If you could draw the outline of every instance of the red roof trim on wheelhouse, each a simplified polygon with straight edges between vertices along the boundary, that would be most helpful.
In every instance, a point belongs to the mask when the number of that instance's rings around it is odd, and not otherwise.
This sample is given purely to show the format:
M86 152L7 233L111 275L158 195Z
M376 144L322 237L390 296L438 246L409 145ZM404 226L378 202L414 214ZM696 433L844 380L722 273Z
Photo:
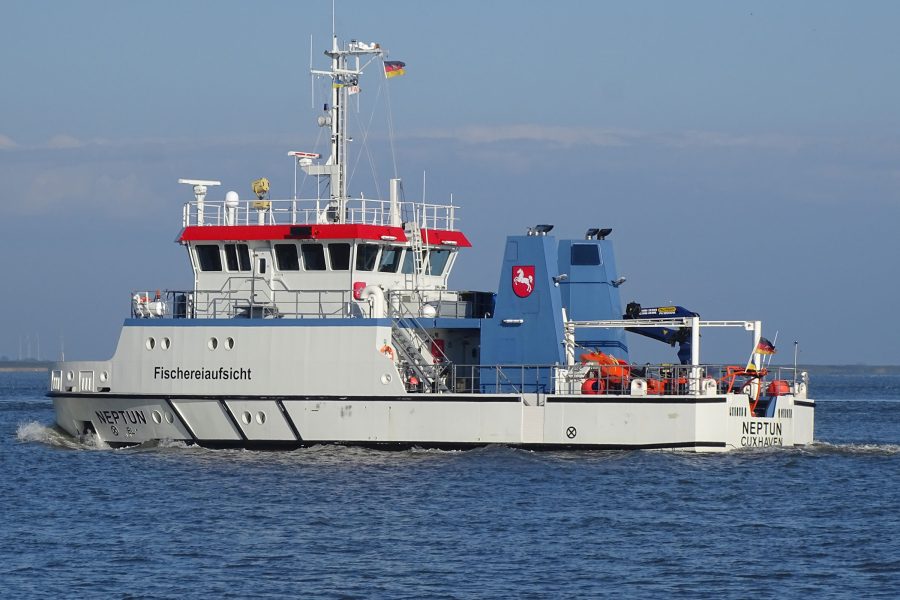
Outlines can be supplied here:
M471 247L472 245L467 238L461 231L455 230L446 230L422 229L421 234L424 245L446 245L460 247Z
M322 224L300 225L230 225L190 226L183 229L176 241L181 242L214 241L288 240L316 240L353 239L371 241L384 241L405 243L409 240L401 227L355 224ZM421 230L423 242L427 240L427 245L448 245L462 247L471 247L470 243L462 232L446 230L426 230Z
M407 238L401 227L352 224L315 224L313 225L245 225L223 226L191 226L183 229L177 240L181 242L204 241L228 241L330 239L357 239L377 241L383 241L387 238L392 241L406 242Z

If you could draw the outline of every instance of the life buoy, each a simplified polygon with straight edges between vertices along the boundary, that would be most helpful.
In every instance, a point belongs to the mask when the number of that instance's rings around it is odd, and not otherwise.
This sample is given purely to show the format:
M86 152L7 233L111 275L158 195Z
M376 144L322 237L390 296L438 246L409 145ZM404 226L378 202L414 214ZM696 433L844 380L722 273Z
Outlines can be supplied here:
M385 356L393 360L395 355L393 348L389 345L386 344L380 348L380 352Z
M605 392L606 385L604 381L596 378L588 378L582 383L581 390L582 394L593 395L597 395Z

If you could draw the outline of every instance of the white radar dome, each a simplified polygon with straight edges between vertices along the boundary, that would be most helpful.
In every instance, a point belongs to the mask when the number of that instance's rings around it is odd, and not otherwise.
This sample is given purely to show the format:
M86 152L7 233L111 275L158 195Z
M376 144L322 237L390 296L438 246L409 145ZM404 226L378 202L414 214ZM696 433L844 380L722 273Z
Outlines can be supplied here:
M239 204L240 200L239 195L236 191L228 191L225 196L225 205L230 208L236 208Z

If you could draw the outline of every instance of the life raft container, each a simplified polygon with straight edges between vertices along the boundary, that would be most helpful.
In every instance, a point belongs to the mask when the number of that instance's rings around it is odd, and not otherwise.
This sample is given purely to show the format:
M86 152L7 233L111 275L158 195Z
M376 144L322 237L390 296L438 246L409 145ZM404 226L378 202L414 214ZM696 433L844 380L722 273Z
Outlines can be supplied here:
M586 353L581 355L582 362L589 363L597 363L600 367L600 374L602 379L607 381L611 384L621 385L627 382L630 377L631 370L627 362L605 353L599 352Z
M775 396L785 395L790 393L790 385L788 381L784 380L774 380L767 385L766 395L774 397Z

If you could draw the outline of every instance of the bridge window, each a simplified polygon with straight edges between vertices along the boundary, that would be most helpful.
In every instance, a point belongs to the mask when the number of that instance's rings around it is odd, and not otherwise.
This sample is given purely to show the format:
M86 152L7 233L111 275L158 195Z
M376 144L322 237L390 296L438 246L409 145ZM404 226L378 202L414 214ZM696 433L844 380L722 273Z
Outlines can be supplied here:
M430 275L441 275L443 272L450 256L450 250L431 250L428 254L429 258L427 272Z
M196 255L201 271L222 271L222 264L219 246L215 245L202 244L196 246Z
M322 271L326 269L326 264L323 245L316 243L307 243L301 245L301 251L303 259L304 267L307 271Z
M402 248L400 247L390 246L383 249L378 270L379 272L396 273L400 265L400 261L402 253Z
M350 264L350 255L351 247L349 243L334 243L328 245L330 260L330 266L332 270L349 270Z
M277 268L282 271L298 271L300 268L299 258L296 245L292 243L287 243L283 244L274 244Z
M355 264L357 270L366 271L370 271L374 270L376 263L379 247L377 244L358 244L356 250L356 259Z
M597 266L602 264L599 245L594 244L572 244L570 260L571 265Z
M414 254L415 250L409 248L405 253L404 258L402 263L402 267L401 272L404 274L410 274L414 273L415 267L414 258Z
M227 269L230 271L250 271L251 269L249 250L247 244L225 244L225 252Z

